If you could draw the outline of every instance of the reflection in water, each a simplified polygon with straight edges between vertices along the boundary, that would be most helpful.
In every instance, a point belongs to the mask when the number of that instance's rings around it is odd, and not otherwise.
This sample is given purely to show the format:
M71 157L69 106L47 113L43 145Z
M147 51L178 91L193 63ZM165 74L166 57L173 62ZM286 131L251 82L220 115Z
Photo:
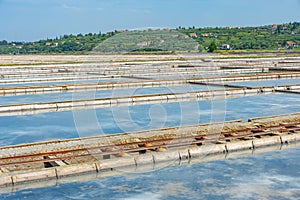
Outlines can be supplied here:
M300 112L300 99L298 95L288 94L273 94L265 95L253 96L229 99L225 100L226 105L214 106L218 104L217 100L213 101L188 102L160 104L159 107L151 105L143 105L110 109L111 108L97 109L95 113L100 126L81 126L86 131L82 131L78 134L74 120L72 111L47 113L35 115L0 117L0 146L58 139L64 139L97 135L101 133L108 134L121 133L127 131L136 131L148 129L186 125L191 125L201 123L210 123L214 115L214 121L233 120L241 119L246 120L250 118L291 113ZM124 113L124 108L128 117L122 117L121 112ZM161 119L157 120L153 120L153 116ZM85 117L85 110L80 114ZM89 115L86 119L90 119Z
M269 153L261 154L240 158L228 158L224 160L202 163L164 168L144 173L121 175L113 177L103 178L99 177L90 181L73 183L61 184L47 188L33 189L29 189L13 193L1 194L0 199L54 199L87 199L133 199L137 200L156 199L239 199L297 199L300 194L300 181L299 177L300 171L300 147Z
M298 78L296 79L286 79L270 80L266 80L256 81L258 80L252 81L235 82L227 83L230 85L244 86L253 87L272 86L276 86L289 85L298 84L300 83L300 79Z
M300 182L299 178L300 172L300 147L287 150L235 159L234 158L218 161L189 165L164 168L145 173L121 175L107 178L100 177L84 182L77 182L64 184L60 181L57 186L52 186L45 188L24 190L12 193L0 194L0 199L57 199L181 199L275 199L297 199L300 195ZM226 99L226 109L212 109L213 101L190 102L162 104L158 106L148 105L141 105L128 108L128 118L123 118L116 121L115 114L120 112L120 108L110 109L97 109L95 113L101 124L101 131L96 129L100 127L86 127L87 132L85 136L93 135L103 131L105 134L114 133L119 133L129 130L142 130L146 129L187 125L198 123L209 123L212 115L221 115L226 113L225 120L246 119L250 118L288 113L300 112L300 99L298 95L282 94L271 94L230 99ZM75 125L72 111L67 112L47 113L36 115L0 117L0 146L56 139L74 138L79 136ZM181 114L183 108L187 115ZM195 110L195 104L199 107ZM158 119L152 120L155 116Z

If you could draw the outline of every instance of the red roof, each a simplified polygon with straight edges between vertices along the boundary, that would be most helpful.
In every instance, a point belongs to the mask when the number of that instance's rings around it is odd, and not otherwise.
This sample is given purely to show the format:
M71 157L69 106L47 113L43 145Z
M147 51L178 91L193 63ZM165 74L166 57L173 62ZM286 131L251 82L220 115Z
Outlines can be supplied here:
M290 45L296 45L296 42L290 41L288 41L287 44Z

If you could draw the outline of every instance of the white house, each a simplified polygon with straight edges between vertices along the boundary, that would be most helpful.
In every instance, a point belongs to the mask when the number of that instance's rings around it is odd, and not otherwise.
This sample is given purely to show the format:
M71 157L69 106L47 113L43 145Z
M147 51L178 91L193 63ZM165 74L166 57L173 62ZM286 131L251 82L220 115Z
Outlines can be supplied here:
M219 48L222 50L230 50L230 45L228 44L224 44Z

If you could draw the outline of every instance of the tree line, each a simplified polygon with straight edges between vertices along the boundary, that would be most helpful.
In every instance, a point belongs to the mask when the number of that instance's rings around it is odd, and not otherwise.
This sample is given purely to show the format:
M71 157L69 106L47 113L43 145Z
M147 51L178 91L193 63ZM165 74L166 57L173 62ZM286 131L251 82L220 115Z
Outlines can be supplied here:
M176 31L191 38L199 44L197 51L209 51L211 52L226 44L232 49L237 50L268 50L291 49L300 49L300 22L292 22L294 23L277 24L254 27L208 27L204 28L188 27L189 28L179 27L174 30L168 29L166 30L172 32ZM25 42L0 40L0 54L36 54L79 53L87 53L93 50L97 46L113 36L127 31L112 31L114 32L102 33L93 33L72 35L74 34L60 36L56 38L41 40L33 42ZM174 48L168 46L168 50L179 50L175 48L179 45L174 45ZM125 40L123 46L124 46L133 42ZM172 46L173 44L165 42L164 44L167 44ZM144 51L149 51L146 47Z

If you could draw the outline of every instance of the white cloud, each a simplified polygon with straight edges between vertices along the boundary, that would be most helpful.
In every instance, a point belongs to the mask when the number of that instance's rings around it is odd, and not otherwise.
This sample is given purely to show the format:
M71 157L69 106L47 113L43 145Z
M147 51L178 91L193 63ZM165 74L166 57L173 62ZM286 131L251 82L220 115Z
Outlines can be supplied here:
M159 194L155 194L148 192L145 193L136 195L135 195L131 197L127 198L124 198L124 200L144 200L146 199L157 200L161 199L161 196Z
M66 4L62 4L62 8L74 11L81 11L82 9L82 8L71 5Z

